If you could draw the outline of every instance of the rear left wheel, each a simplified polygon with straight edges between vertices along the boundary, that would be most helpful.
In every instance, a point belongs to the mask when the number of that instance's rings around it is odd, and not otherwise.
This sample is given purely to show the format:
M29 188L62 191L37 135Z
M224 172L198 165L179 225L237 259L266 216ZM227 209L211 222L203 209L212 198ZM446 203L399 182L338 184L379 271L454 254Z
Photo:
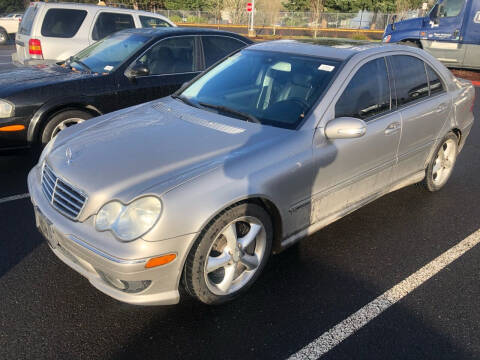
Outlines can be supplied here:
M256 204L244 203L228 209L215 218L206 228L199 237L189 253L184 270L184 285L189 294L206 304L217 304L232 300L247 290L256 280L262 271L270 255L273 235L272 223L268 214L263 208Z
M4 29L0 29L0 45L5 45L7 43L9 38L7 33Z

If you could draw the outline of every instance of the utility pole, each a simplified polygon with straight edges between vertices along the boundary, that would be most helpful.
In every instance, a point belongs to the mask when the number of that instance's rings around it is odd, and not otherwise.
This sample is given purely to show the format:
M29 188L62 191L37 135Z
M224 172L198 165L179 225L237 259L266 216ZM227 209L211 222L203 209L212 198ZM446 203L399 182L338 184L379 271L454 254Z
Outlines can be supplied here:
M251 37L256 37L256 33L254 27L254 22L255 4L255 0L251 0L251 3L248 3L247 6L247 11L249 11L251 13L250 18L250 26L248 30L248 36Z

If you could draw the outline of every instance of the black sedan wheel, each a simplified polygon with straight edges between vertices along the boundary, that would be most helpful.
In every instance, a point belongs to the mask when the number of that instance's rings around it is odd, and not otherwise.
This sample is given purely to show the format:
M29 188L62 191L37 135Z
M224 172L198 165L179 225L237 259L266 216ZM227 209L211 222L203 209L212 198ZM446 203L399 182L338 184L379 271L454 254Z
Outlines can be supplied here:
M42 145L46 144L52 139L61 131L66 128L80 123L93 117L93 115L87 112L79 110L67 110L56 114L49 119L42 133L41 140Z

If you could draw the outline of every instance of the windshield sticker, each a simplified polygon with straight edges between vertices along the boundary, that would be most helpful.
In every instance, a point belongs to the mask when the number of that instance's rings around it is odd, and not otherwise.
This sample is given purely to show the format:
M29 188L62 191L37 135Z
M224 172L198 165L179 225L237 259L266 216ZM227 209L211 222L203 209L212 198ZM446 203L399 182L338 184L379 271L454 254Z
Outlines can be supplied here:
M324 64L323 64L318 67L318 70L330 72L334 70L335 68L335 66L328 65Z
M109 65L105 66L104 69L105 71L109 71L113 70L114 67Z

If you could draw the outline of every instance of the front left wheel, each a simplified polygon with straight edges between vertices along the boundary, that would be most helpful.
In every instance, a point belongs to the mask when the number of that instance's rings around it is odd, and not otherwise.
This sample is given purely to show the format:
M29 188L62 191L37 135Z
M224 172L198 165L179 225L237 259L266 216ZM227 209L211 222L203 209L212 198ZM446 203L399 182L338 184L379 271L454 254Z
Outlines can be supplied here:
M188 293L202 302L208 304L220 304L234 299L246 291L258 278L268 260L271 251L273 235L273 226L269 215L260 205L249 203L243 203L227 209L221 213L208 224L193 246L187 258L184 269L183 282Z
M52 139L61 131L70 126L78 124L93 117L91 113L85 111L73 109L71 110L65 110L57 113L50 118L48 120L45 126L41 135L41 144L44 146Z
M0 45L4 45L8 42L9 38L8 34L4 29L0 29Z

